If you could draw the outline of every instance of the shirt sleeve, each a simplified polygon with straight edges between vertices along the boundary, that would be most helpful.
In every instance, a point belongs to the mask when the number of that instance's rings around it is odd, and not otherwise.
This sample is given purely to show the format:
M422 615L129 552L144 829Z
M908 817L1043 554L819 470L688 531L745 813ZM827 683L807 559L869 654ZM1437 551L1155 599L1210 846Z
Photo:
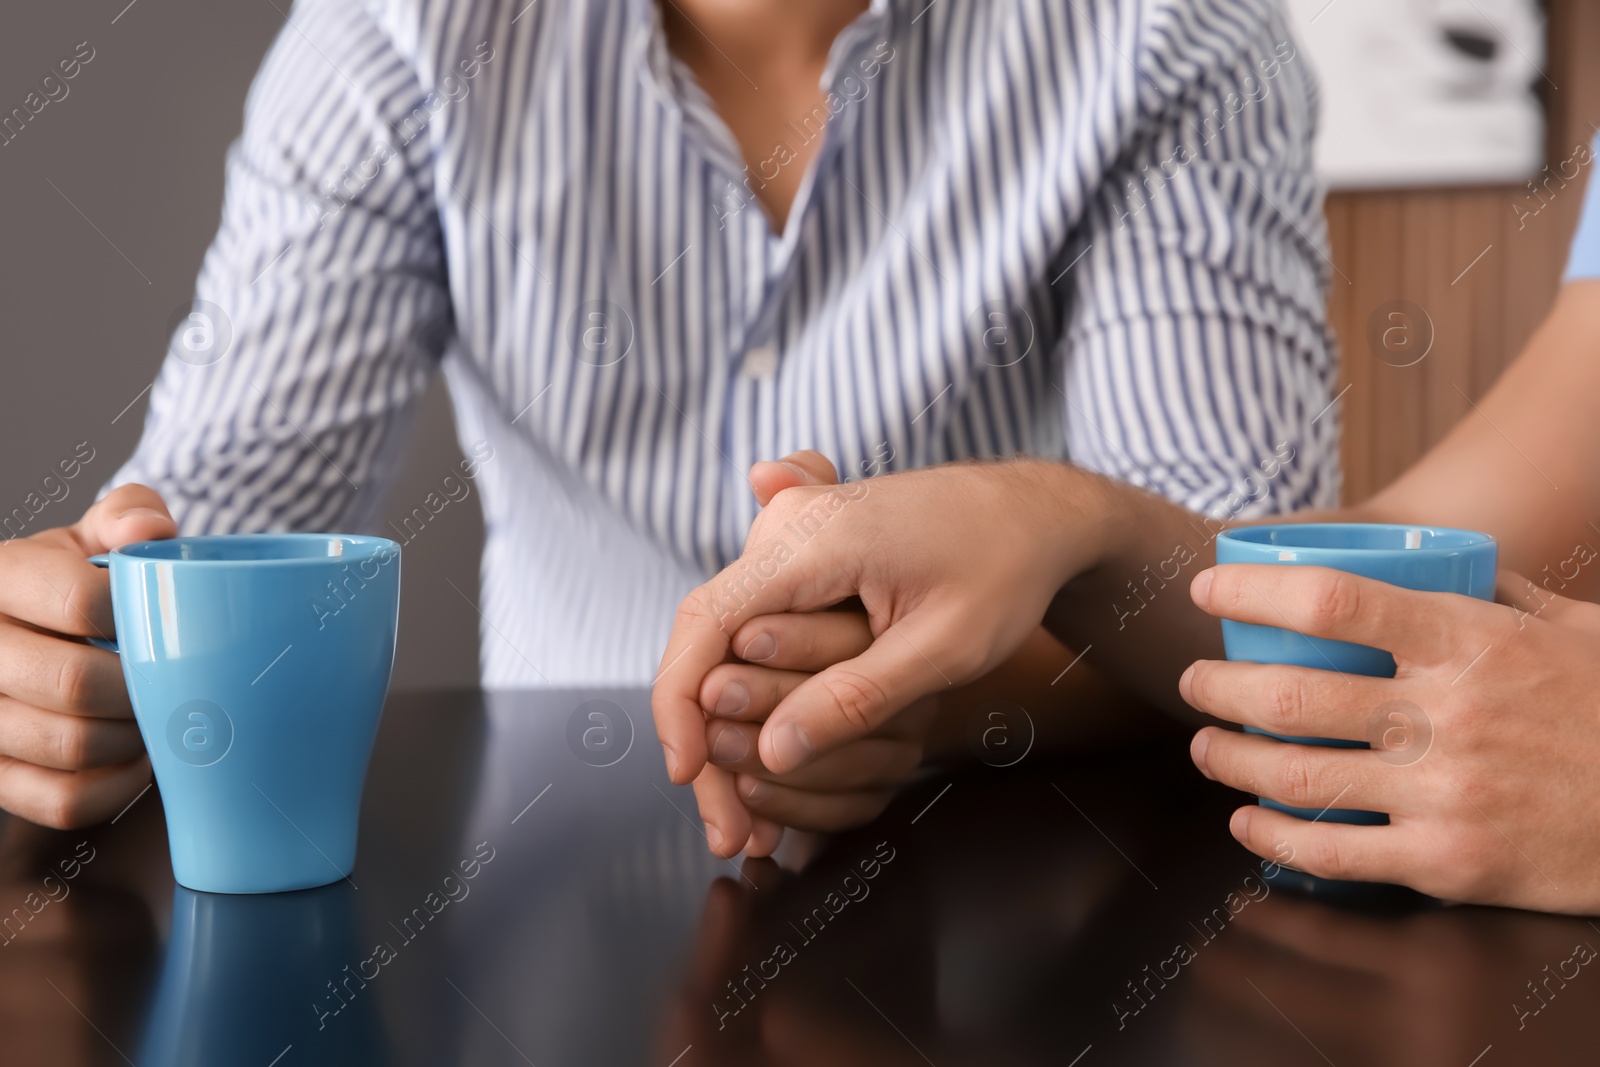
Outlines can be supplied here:
M1337 354L1326 320L1326 290L1334 268L1329 258L1321 188L1312 167L1317 88L1306 57L1299 54L1277 5L1262 4L1261 19L1228 19L1206 5L1170 4L1122 42L1131 117L1069 255L1083 258L1066 273L1063 394L1068 453L1079 464L1155 491L1196 511L1231 519L1339 503Z
M241 136L228 151L222 224L202 264L193 305L176 320L137 450L106 487L137 480L159 490L184 533L372 528L403 451L402 443L452 327L440 229L433 199L427 118L437 102L363 5L335 0L303 0L293 10L251 87Z
M1580 220L1571 245L1564 281L1600 278L1600 185L1591 174L1588 180ZM1600 136L1591 148L1582 149L1588 153L1587 158L1572 157L1580 164L1592 163L1600 149Z

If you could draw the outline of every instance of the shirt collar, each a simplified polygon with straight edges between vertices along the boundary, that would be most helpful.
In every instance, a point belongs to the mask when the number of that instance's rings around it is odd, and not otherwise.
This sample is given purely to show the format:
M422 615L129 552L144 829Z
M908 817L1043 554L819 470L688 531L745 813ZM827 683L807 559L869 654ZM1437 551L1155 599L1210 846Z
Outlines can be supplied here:
M825 87L832 88L858 55L869 46L889 39L894 29L893 6L892 0L871 0L868 9L845 27L835 40L826 63L822 82Z

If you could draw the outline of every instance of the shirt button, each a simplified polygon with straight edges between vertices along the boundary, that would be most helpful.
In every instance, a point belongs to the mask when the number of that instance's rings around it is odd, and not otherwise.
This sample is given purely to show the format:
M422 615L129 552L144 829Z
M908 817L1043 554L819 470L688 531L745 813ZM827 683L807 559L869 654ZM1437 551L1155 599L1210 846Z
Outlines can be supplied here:
M741 375L748 379L765 381L775 376L778 363L778 356L775 346L764 345L748 349L741 366Z

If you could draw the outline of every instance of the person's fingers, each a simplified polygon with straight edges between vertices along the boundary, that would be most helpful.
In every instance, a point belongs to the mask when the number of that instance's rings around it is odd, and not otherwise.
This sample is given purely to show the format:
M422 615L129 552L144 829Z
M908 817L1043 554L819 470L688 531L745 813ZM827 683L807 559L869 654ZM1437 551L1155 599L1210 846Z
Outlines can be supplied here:
M707 740L710 763L736 772L748 768L753 764L760 764L756 753L756 743L760 725L740 723L724 720L713 720L707 726Z
M763 722L780 701L812 675L804 672L777 670L736 663L726 663L713 668L702 684L700 703L706 714L717 718Z
M1403 695L1393 680L1371 678L1302 667L1204 660L1191 664L1179 681L1179 693L1189 705L1210 715L1280 735L1367 741L1368 723L1373 711L1389 700Z
M39 766L63 770L82 770L126 763L143 752L142 740L135 722L60 713L30 706L12 698L0 696L0 754Z
M795 788L748 775L740 775L737 779L738 794L751 812L781 824L803 830L834 832L861 825L877 817L887 806L895 794L891 789L814 792Z
M729 857L737 854L751 834L750 814L736 794L733 774L725 769L708 764L704 766L694 781L694 791L705 831L708 847L716 856Z
M1413 784L1402 769L1383 763L1367 750L1310 746L1207 726L1197 733L1190 747L1194 763L1208 778L1292 807L1318 809L1333 807L1392 812L1407 799Z
M165 503L155 490L139 484L128 484L115 488L88 509L71 530L85 554L101 553L122 545L140 541L170 538L177 536L177 527Z
M921 762L922 746L918 741L896 738L871 737L848 743L781 777L781 784L807 790L824 791L895 787L909 779ZM712 763L729 771L774 780L780 779L763 764L757 753L758 725L728 722L713 722L709 730Z
M707 673L728 655L731 636L750 618L793 611L807 611L828 606L853 593L851 574L829 560L827 550L794 552L782 539L747 546L746 553L711 580L691 592L679 606L652 691L652 711L672 782L680 784L693 780L706 760L704 716L699 703L700 686ZM816 490L798 506L833 514L849 502L849 488Z
M871 645L873 638L868 617L860 611L831 611L827 612L789 613L757 618L743 625L732 637L732 652L744 661L771 668L815 672L859 655Z
M777 849L786 831L782 825L765 818L757 816L752 818L752 830L744 849L746 857L757 858L770 857Z
M1474 632L1475 653L1484 646L1480 636L1516 628L1515 615L1503 607L1454 593L1418 592L1340 570L1310 566L1276 566L1268 564L1227 564L1201 571L1190 584L1193 603L1212 616L1376 647L1429 666L1452 659L1460 650L1465 633Z
M73 829L95 824L115 815L139 795L152 778L148 756L141 756L122 765L79 771L56 770L0 756L0 807L29 821L58 829Z
M114 626L108 576L103 570L87 562L86 556L75 547L65 547L56 539L36 537L8 541L0 545L0 613L40 628L62 634L111 638Z
M652 712L670 780L678 785L693 781L706 762L705 717L700 705L700 692L707 673L727 656L729 631L724 631L714 613L715 603L703 586L680 603L651 695Z
M759 504L763 507L767 506L775 495L785 489L803 485L829 485L840 481L833 463L820 453L811 449L790 454L777 461L762 461L753 465L749 474L749 482Z
M774 773L788 774L842 743L869 735L915 699L949 684L947 679L908 636L892 625L862 654L809 677L783 699L762 728L759 747L762 762Z
M115 653L45 634L11 623L0 621L0 691L23 703L45 710L92 717L129 718L133 714L119 657Z
M1235 811L1228 825L1232 836L1252 852L1280 864L1319 877L1345 880L1405 883L1409 857L1415 852L1408 832L1399 826L1365 826L1310 821L1260 806L1246 806Z

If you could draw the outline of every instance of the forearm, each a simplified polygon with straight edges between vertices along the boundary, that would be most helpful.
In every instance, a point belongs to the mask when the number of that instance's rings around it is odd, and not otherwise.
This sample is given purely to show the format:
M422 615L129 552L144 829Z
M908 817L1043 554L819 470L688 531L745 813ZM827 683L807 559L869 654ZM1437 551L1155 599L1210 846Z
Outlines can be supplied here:
M1091 547L1092 560L1060 589L1044 622L1047 629L1068 646L1085 650L1085 660L1151 703L1194 722L1193 711L1178 697L1176 680L1194 659L1222 657L1220 626L1193 605L1187 590L1192 577L1215 562L1215 537L1225 526L1155 495L1064 466L1063 482L1089 486L1089 494L1106 516Z
M1465 527L1490 533L1500 542L1500 565L1567 596L1594 598L1600 591L1600 566L1592 565L1600 543L1600 482L1593 475L1594 457L1600 453L1600 419L1595 418L1595 398L1600 381L1600 281L1578 281L1564 287L1551 314L1497 383L1427 455L1387 488L1351 512L1362 520Z

